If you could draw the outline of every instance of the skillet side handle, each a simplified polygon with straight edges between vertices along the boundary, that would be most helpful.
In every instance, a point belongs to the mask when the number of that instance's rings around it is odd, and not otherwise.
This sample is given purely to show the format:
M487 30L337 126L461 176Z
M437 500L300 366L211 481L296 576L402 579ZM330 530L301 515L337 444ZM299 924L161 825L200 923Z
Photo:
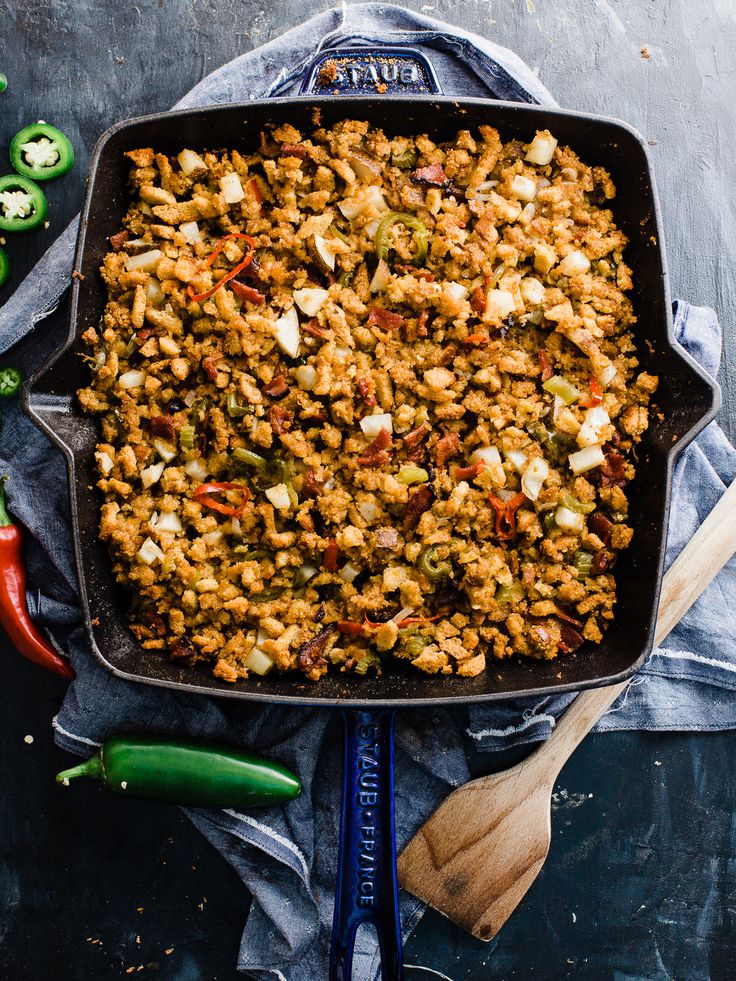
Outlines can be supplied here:
M412 47L361 46L324 49L313 60L306 69L299 94L312 94L329 96L352 95L383 95L390 96L400 94L443 94L433 67L424 52Z
M403 981L401 932L399 915L394 824L394 710L347 710L343 713L345 733L341 825L329 981L351 981L354 942L357 929L363 923L372 923L376 931L380 950L382 981Z

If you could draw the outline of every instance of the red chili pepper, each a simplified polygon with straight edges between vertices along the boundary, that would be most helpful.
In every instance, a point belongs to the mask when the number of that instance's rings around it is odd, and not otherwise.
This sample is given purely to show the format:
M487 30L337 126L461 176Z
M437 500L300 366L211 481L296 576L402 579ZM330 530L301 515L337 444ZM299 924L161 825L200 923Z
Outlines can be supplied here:
M192 496L203 506L230 517L239 517L242 513L250 495L247 487L239 483L223 482L204 483L196 488ZM237 507L215 500L201 499L213 494L222 494L232 490L238 490L242 495L241 504Z
M338 558L338 547L336 541L332 540L329 543L323 557L323 565L326 570L335 574L338 570L337 562Z
M527 499L525 493L521 492L505 502L492 494L489 495L489 500L496 512L495 531L500 540L509 540L517 534L516 523L516 511Z
M230 280L230 288L239 299L258 305L262 305L266 303L266 298L259 290L241 283L236 279Z
M471 307L477 315L481 315L485 312L486 304L486 295L480 287L477 287L471 295L470 302Z
M400 629L413 624L434 622L447 614L447 610L443 611L431 617L408 617L400 621L395 625ZM392 620L381 622L370 621L366 614L365 625L372 629L377 629L385 625L385 622L396 622Z
M472 480L479 476L483 470L484 466L483 462L479 462L465 467L455 467L453 471L452 475L455 480Z
M483 346L489 342L490 338L488 334L484 332L477 332L469 335L464 339L463 344L471 346Z
M0 479L0 622L19 653L29 660L68 680L75 678L75 672L68 662L59 656L33 623L27 609L25 588L26 576L22 553L22 535L18 526L14 525L6 509L4 487L7 478Z
M543 382L552 377L553 373L546 350L540 348L538 355L541 371L541 379Z
M241 262L219 279L213 287L201 294L195 294L191 285L187 287L188 295L193 302L201 302L211 296L222 286L231 280L252 262L255 251L255 242L252 237L243 233L230 233L222 238L213 251L200 265L197 272L210 268L228 240L239 239L246 241L249 250Z
M337 628L340 633L350 635L358 635L362 633L363 626L358 622L346 620L347 621L338 621Z

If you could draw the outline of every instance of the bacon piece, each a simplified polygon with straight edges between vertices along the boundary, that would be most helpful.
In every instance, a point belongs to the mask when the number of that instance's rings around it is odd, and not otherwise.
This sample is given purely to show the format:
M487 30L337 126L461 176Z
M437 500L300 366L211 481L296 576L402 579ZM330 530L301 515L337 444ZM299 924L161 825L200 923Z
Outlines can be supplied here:
M424 337L428 336L428 328L429 314L427 310L420 312L417 322L417 336Z
M376 405L377 401L374 394L375 387L373 381L369 379L359 378L356 383L362 399L366 405L371 407Z
M457 455L460 451L460 440L458 434L454 433L450 433L442 437L438 442L435 448L435 459L438 467L443 467L449 459Z
M613 555L605 551L600 551L595 553L592 560L590 569L591 575L599 575L608 571L613 563Z
M613 523L601 512L596 510L588 519L588 530L597 536L604 544L608 544L612 533Z
M360 466L374 467L388 463L390 458L387 451L393 442L392 436L387 429L382 428L374 440L367 448L365 454L359 457L357 461Z
M252 303L256 305L262 305L266 303L266 298L259 290L241 283L237 279L233 279L228 284L237 297L244 301Z
M186 636L181 636L169 649L169 656L172 661L181 661L190 659L195 655L196 651L192 641Z
M302 645L297 653L297 664L300 669L305 672L309 672L314 667L325 663L323 653L330 636L338 630L338 626L335 621L324 626L313 638Z
M419 521L423 513L431 508L436 498L435 492L432 486L428 484L422 484L409 498L403 524L403 530L406 532L415 528Z
M316 318L312 318L304 323L302 326L302 330L310 335L319 339L325 339L328 335L328 330L320 326Z
M275 435L279 436L288 431L291 427L293 418L292 413L277 405L271 406L266 415L269 423Z
M425 441L431 431L431 426L426 423L422 423L420 426L406 434L402 439L406 447L413 448Z
M448 185L449 179L440 163L435 163L425 167L416 169L412 174L412 178L415 182L428 187L444 188Z
M381 528L376 530L374 537L376 547L394 550L398 545L399 540L398 531L394 528Z
M303 478L303 493L310 498L317 498L320 494L322 490L322 485L317 479L315 470L310 468L305 471Z
M140 621L145 627L150 636L160 638L166 636L167 630L166 623L162 615L152 610L146 610L140 616Z
M605 461L599 468L601 487L617 486L622 487L627 483L624 471L624 457L617 451L609 449L604 449Z
M109 236L110 245L114 252L119 252L123 246L129 239L129 235L128 231L124 230Z
M264 392L270 397L276 399L281 399L289 393L289 385L283 375L276 375L268 384L264 386Z
M332 573L336 573L338 570L338 547L335 540L331 540L328 545L323 557L323 565L326 570Z
M581 628L583 625L582 621L574 618L558 607L555 612L555 616L564 621L570 624L575 627Z
M465 467L455 467L452 474L453 478L458 481L463 480L472 480L479 476L485 465L481 462L479 462Z
M217 363L222 357L221 352L202 359L201 366L206 375L211 382L215 382L218 375Z
M435 282L435 276L428 270L405 264L396 264L394 267L395 271L404 274L412 275L419 279L429 282Z
M163 415L152 416L150 420L150 430L152 435L170 440L175 439L175 429L173 417L164 413Z
M472 310L480 316L485 312L486 304L486 296L483 290L478 286L471 295L470 299L470 303Z
M280 150L281 155L286 156L297 157L301 159L305 159L307 155L308 151L306 147L300 144L295 145L293 144L282 144Z
M399 314L392 312L380 307L371 307L369 313L368 321L367 322L368 326L376 325L387 330L396 330L401 328L404 323L404 318Z
M458 352L458 348L456 344L450 342L443 350L438 360L438 366L445 367L452 364Z
M541 371L541 380L544 382L551 378L554 373L549 361L546 350L540 348L538 355Z
M559 646L561 650L568 653L577 650L584 643L584 639L575 629L564 622L560 622L560 641Z

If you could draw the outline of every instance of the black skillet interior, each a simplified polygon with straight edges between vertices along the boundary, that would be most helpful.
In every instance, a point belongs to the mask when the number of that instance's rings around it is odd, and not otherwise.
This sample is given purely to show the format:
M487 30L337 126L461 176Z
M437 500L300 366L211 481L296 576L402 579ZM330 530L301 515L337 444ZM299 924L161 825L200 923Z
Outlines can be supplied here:
M68 347L33 380L26 402L29 413L65 451L69 465L76 552L89 635L95 655L112 671L133 680L246 699L349 705L406 704L429 701L479 701L613 683L634 672L650 650L666 531L671 466L675 453L716 414L719 392L673 341L660 222L650 167L641 137L622 123L579 114L498 102L417 97L387 100L374 97L334 100L311 97L218 107L147 117L120 124L103 136L93 156L76 262L85 279L74 282ZM614 204L616 220L631 240L626 259L634 270L639 355L643 367L661 377L653 423L639 450L638 476L631 496L635 540L618 565L618 613L601 646L585 644L577 653L549 663L525 660L491 661L488 671L470 680L388 668L381 678L328 676L315 686L298 677L270 676L229 685L210 676L208 669L181 669L157 654L142 651L126 627L129 596L114 582L106 549L97 539L99 497L88 488L96 482L93 453L98 434L95 420L82 414L74 398L75 389L88 383L88 370L81 358L78 339L83 330L98 323L105 304L105 289L97 271L108 248L107 236L117 231L128 204L126 150L147 145L171 154L185 147L253 149L263 126L288 121L306 133L312 125L316 106L325 125L346 117L363 118L391 133L427 132L437 140L451 139L458 129L488 123L498 127L504 139L519 138L527 142L538 128L550 127L560 143L572 146L587 163L604 165L611 172L619 193Z

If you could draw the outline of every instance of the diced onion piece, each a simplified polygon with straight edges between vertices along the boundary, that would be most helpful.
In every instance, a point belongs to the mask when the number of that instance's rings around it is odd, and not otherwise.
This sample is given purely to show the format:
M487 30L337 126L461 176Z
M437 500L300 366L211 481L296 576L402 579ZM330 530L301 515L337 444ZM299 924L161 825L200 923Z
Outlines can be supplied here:
M604 386L609 386L618 373L615 367L612 363L607 365L600 371L599 378L600 383Z
M520 287L520 293L526 305L537 306L543 302L545 293L545 287L539 280L533 277L525 277L521 280Z
M111 472L114 466L114 462L108 453L104 451L98 451L95 455L99 468L105 476Z
M469 292L467 288L461 284L454 282L445 283L443 290L444 294L454 301L459 302L466 299Z
M208 168L201 156L195 152L189 149L185 149L178 154L177 159L184 174L188 176L197 171L202 171Z
M521 486L522 491L530 500L535 501L538 497L542 487L549 474L549 466L545 459L541 457L536 457L529 464L522 475Z
M573 533L581 533L584 529L584 515L563 506L559 506L555 512L555 521L558 526L564 530Z
M183 396L183 401L186 406L190 408L193 406L196 400L196 390L190 390Z
M160 438L153 439L153 445L156 450L164 461L167 463L171 462L175 457L177 452L171 443Z
M560 396L556 395L554 397L552 417L553 417L553 422L557 422L558 417L561 410L565 405L564 400Z
M334 271L336 262L336 253L331 249L327 240L319 234L313 235L314 247L318 255L321 260L329 270Z
M372 502L363 502L359 504L357 509L365 521L369 524L376 520L378 513L378 508L376 504Z
M331 477L324 483L323 488L324 490L329 493L335 488L336 484L334 477Z
M316 382L316 371L314 367L310 365L300 365L295 372L295 377L299 388L305 391L312 391Z
M173 512L162 511L159 516L156 526L156 532L166 532L177 533L183 530L180 520L177 514Z
M377 161L365 154L358 151L348 158L348 162L357 176L360 178L371 178L380 176L381 170L381 166Z
M237 203L243 199L245 195L239 175L235 172L230 172L219 179L220 188L226 203L231 204Z
M186 462L184 469L188 476L197 481L204 482L209 472L203 460L195 458Z
M138 552L138 556L145 564L150 565L157 561L163 561L165 554L159 546L151 538L146 538Z
M375 238L381 220L377 218L371 221L364 226L363 230L366 235L372 243Z
M601 465L605 462L605 457L600 445L592 445L584 448L575 453L571 454L568 459L569 464L574 474L577 475L587 472Z
M515 310L515 300L513 294L507 291L495 289L491 289L487 291L486 305L482 320L489 322L496 321L501 321Z
M376 438L382 429L386 429L389 433L393 433L393 422L391 414L387 413L381 413L364 417L360 422L360 426L364 434L371 440Z
M290 357L296 357L298 354L300 340L299 322L295 307L291 307L285 314L276 321L275 328L275 337L280 348Z
M214 548L221 541L223 534L220 529L216 529L201 536L207 546Z
M498 184L498 180L489 180L481 183L475 188L468 189L467 196L470 199L486 201L490 199L490 193L494 187Z
M318 313L328 298L328 291L320 288L304 288L306 289L295 290L293 295L296 306L307 316L314 317Z
M146 380L146 373L140 370L133 369L126 372L119 377L119 383L122 389L130 389L143 386Z
M524 471L528 461L528 455L524 452L520 450L510 450L505 454L507 459L521 475Z
M176 357L179 355L180 351L179 345L171 338L167 336L161 336L158 340L161 353L169 357Z
M347 583L352 583L360 573L360 569L357 568L349 562L338 571L338 577Z
M583 424L577 434L576 439L579 446L584 447L600 443L602 430L606 427L610 425L610 418L606 409L602 406L596 406L587 410L585 415Z
M144 488L148 488L154 485L162 476L165 466L165 462L164 461L152 465L144 469L141 473L141 480Z
M548 130L537 132L529 147L525 160L538 165L544 166L550 163L557 145L557 141Z
M126 262L126 269L129 271L139 270L151 273L155 272L159 262L163 256L162 250L157 249L153 249L137 255L129 256Z
M487 469L494 483L499 484L505 483L505 474L500 453L496 447L480 447L471 454L469 461L471 464L482 462Z
M307 563L303 563L298 569L294 579L294 585L297 587L302 587L320 571L316 566Z
M251 651L244 662L247 669L260 676L264 676L272 669L274 662L271 657L264 652L256 645Z
M346 199L338 204L338 208L345 218L351 221L358 217L363 209L362 203L353 199Z
M558 375L554 375L542 384L542 388L551 394L562 399L565 405L569 405L576 401L580 396L579 390L562 376Z
M537 186L535 181L521 175L516 175L513 179L511 186L512 193L522 200L529 202L533 201L536 196L537 190Z
M371 208L380 213L389 210L383 195L378 187L371 185L352 198L344 200L338 204L338 208L346 219L351 221Z
M164 301L166 297L161 289L160 282L158 279L151 277L146 284L146 299L149 304L156 304Z
M288 510L291 505L291 501L287 486L283 482L276 485L265 490L265 495L273 506L278 510Z
M557 268L562 275L570 277L584 273L588 271L590 267L590 262L586 255L579 251L573 251L566 256L559 264Z
M187 242L191 244L201 239L199 227L197 221L190 221L180 224L179 229Z
M380 260L377 265L375 272L370 283L370 290L374 293L383 292L391 281L391 272L389 267L385 260Z
M334 357L341 361L344 361L351 357L352 351L350 347L343 345L337 345L334 349Z
M534 203L530 202L525 205L521 212L520 217L523 223L527 223L531 221L535 216L536 212L536 207Z
M399 611L389 622L394 622L392 623L398 624L409 617L414 613L414 608L406 607Z

